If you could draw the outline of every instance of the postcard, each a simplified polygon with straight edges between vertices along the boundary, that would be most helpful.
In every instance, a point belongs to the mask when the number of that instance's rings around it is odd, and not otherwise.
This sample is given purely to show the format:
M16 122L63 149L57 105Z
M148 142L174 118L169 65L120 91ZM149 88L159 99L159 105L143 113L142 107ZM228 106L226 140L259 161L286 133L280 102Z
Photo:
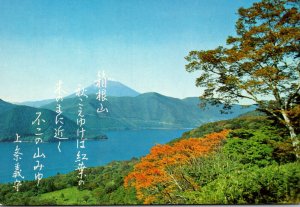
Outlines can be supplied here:
M0 175L0 206L39 206L170 205L231 205L300 204L300 167L299 163L300 113L300 5L299 0L69 0L0 0Z

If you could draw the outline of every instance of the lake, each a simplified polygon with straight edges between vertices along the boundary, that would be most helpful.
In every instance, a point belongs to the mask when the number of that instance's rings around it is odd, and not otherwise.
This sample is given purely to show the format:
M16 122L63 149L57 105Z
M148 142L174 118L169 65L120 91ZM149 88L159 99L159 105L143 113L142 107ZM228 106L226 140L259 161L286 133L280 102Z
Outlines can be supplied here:
M108 136L108 140L94 141L86 141L86 149L88 160L84 162L87 167L99 166L104 165L112 161L130 160L133 157L140 157L149 153L152 146L166 143L176 138L181 136L183 132L188 131L187 130L141 130L119 131L110 131L104 133ZM58 173L62 174L67 173L76 169L75 159L78 150L76 147L76 141L65 141L61 143L61 152L58 151L57 147L58 143L45 143L39 144L40 150L42 152L46 155L46 159L40 159L42 164L45 166L42 171L45 177L43 178L55 175ZM0 183L14 182L13 174L15 161L13 159L13 154L16 147L16 143L0 143L0 150L1 154L0 159ZM26 143L18 143L21 153L23 153L22 160L19 161L23 176L25 176L25 180L34 180L34 172L33 167L35 164L35 160L33 159L33 155L36 151L37 145L34 143Z

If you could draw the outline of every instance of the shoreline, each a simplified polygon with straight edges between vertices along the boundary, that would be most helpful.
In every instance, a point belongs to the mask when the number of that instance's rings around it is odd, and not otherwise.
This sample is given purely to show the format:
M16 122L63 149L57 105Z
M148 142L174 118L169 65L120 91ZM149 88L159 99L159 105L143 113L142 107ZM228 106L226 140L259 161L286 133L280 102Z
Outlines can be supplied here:
M123 132L134 131L153 130L188 130L186 131L191 130L196 128L142 128L140 129L126 129L108 130L104 130L103 133L112 132L120 132L125 131ZM91 141L102 141L107 140L110 138L106 135L101 135L105 138L87 138L84 140ZM19 143L34 143L34 140L30 141L31 140L21 140L21 142L16 142ZM44 141L41 143L58 143L58 141L54 140L52 141ZM62 141L64 142L76 141L78 139L67 139ZM14 141L4 141L0 140L0 143L14 143L15 139ZM4 139L6 139L5 137Z

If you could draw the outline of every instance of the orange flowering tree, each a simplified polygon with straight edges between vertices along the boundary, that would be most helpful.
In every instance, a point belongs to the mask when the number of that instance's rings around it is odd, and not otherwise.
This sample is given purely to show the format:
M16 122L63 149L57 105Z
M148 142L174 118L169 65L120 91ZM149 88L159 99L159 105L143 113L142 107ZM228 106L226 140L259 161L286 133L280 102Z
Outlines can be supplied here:
M241 99L250 100L258 105L260 109L284 125L289 132L294 147L296 151L299 146L299 133L297 124L294 120L292 110L300 104L300 7L299 0L263 0L254 4L248 8L239 8L238 13L239 17L236 23L236 35L227 37L227 47L220 46L215 49L209 50L191 51L186 58L188 62L185 69L189 72L198 71L200 75L196 80L197 87L203 87L204 91L201 96L203 107L208 103L213 104L224 104L224 109L230 109L234 103L238 103Z
M206 155L216 149L226 137L229 131L230 130L224 130L220 132L210 134L202 138L191 138L180 141L171 146L169 145L157 145L153 147L148 155L142 158L140 162L136 164L133 171L124 180L125 187L133 186L136 190L138 199L142 200L145 204L156 203L172 203L172 198L175 196L173 192L186 190L190 189L195 191L198 187L197 184L188 176L177 170L179 166L187 163L194 158Z

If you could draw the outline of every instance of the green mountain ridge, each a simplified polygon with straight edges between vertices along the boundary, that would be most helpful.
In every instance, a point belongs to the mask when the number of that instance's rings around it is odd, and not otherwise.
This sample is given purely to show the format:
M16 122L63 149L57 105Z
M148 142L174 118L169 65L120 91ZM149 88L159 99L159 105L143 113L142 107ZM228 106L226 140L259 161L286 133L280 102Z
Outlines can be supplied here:
M202 124L209 122L226 119L233 118L249 111L253 111L256 106L251 106L247 108L237 105L233 106L231 114L221 114L220 111L221 107L211 106L204 110L200 110L198 104L200 103L200 99L196 97L181 99L165 96L155 92L151 92L132 97L108 97L108 101L103 104L109 109L108 113L97 113L96 110L99 104L95 97L89 96L84 102L84 114L86 115L87 125L92 131L103 130L124 130L147 129L168 129L193 128ZM77 116L76 114L78 106L78 97L64 99L62 106L64 111L64 115L74 121L76 121ZM53 110L55 109L55 102L40 107L43 108Z

